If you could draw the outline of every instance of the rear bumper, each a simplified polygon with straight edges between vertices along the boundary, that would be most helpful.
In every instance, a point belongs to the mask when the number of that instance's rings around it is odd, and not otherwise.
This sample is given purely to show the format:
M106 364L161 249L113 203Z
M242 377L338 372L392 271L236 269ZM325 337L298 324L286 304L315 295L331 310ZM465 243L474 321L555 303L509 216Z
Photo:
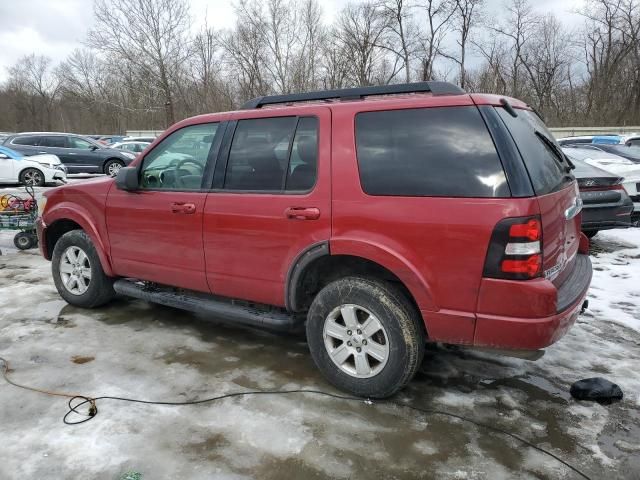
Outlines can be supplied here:
M557 291L555 314L539 318L515 317L477 313L473 345L478 346L504 349L535 350L549 346L561 338L575 322L582 308L592 276L592 269L591 262L588 256L579 254L576 258L574 269Z
M626 201L621 204L584 206L582 212L582 220L581 227L583 231L594 230L599 230L615 228L623 228L631 226L631 215L634 210L634 203L626 196Z

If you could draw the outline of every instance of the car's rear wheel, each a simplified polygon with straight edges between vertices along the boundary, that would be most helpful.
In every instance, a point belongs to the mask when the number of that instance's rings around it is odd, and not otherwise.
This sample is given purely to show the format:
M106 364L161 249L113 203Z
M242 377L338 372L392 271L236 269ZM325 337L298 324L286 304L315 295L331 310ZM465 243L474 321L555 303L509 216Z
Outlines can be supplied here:
M87 308L93 308L104 304L111 300L115 295L113 287L113 279L107 276L103 271L98 254L90 238L81 230L74 230L64 234L55 245L52 257L52 270L55 286L62 298L72 305Z
M45 183L45 178L43 173L39 170L35 168L28 168L21 172L19 180L22 184L33 186L43 186Z
M401 291L390 283L354 277L347 277L330 283L318 293L309 310L307 322L307 339L312 356L317 366L329 381L340 389L360 396L383 398L392 395L407 384L414 376L424 356L425 339L420 317L416 309Z
M105 163L104 169L104 173L111 176L116 176L120 169L125 166L124 162L120 160L114 159L112 159Z

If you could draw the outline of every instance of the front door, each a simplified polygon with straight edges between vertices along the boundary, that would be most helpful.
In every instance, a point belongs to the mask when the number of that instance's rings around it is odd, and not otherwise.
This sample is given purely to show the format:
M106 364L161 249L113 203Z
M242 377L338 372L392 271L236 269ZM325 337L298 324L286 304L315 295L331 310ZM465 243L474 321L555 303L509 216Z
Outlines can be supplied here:
M330 197L331 113L327 107L308 107L298 116L272 110L243 112L235 115L227 130L216 167L212 192L207 197L204 215L204 241L207 276L211 291L218 295L280 306L285 305L285 285L288 271L297 256L312 245L329 240L331 224L331 204Z
M146 153L141 163L139 189L134 192L128 192L112 187L107 200L106 217L112 263L116 275L135 278L172 286L208 292L205 270L202 235L203 212L207 193L202 187L206 164L216 158L217 148L216 135L220 135L218 123L205 123L184 127L173 132L166 137L153 149Z
M103 173L103 159L97 151L96 145L80 137L72 136L67 137L68 145L66 156L69 160L69 165L72 165L73 170L79 172L88 172Z

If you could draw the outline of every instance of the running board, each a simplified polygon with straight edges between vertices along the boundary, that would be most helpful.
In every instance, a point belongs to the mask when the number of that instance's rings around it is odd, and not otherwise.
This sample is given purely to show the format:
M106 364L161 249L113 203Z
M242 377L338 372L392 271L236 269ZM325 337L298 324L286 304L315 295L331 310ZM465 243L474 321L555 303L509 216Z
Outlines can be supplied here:
M304 322L304 317L290 314L283 310L276 309L265 311L245 304L235 303L230 300L225 300L203 293L184 290L177 290L171 287L153 286L138 281L126 279L119 279L114 283L113 287L116 292L123 295L179 309L201 314L214 316L217 320L282 332L294 332L302 329Z

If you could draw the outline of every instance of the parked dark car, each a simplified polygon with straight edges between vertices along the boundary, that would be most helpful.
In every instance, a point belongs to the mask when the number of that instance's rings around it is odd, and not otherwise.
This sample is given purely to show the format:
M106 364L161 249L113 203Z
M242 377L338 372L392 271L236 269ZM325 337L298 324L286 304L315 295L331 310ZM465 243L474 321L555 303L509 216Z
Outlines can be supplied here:
M69 173L103 173L115 176L121 167L128 165L136 156L129 152L108 148L89 138L74 134L52 133L20 133L11 135L4 139L3 144L27 156L42 154L52 154L58 156L63 164L67 167Z
M615 174L593 166L577 158L569 156L575 167L573 174L577 179L581 198L583 203L581 229L590 238L596 235L599 230L618 228L626 228L631 226L631 215L634 209L633 202L622 186L623 178Z

